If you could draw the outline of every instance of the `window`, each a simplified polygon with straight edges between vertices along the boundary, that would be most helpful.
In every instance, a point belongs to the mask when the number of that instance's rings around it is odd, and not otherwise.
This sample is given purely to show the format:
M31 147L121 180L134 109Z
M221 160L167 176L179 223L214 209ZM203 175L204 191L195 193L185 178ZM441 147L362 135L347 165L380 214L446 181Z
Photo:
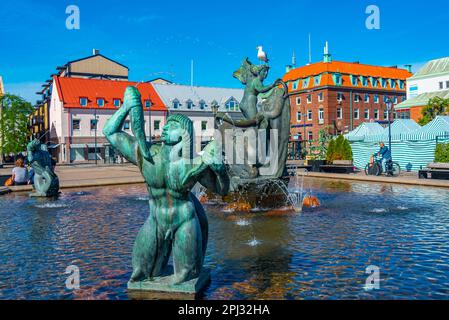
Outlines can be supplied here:
M233 110L231 111L237 110L238 106L238 103L233 99L229 100L226 104L226 109L229 110Z
M359 102L360 100L360 95L358 94L354 94L354 102Z
M318 94L318 101L320 102L324 101L324 92L323 94L322 92Z
M317 76L315 76L314 79L314 86L319 86L321 82L321 75Z
M399 87L402 91L405 87L405 81L404 80L400 80L398 81L399 85Z
M297 122L301 122L302 115L300 111L297 111Z
M384 110L383 117L384 115L384 120L387 120L388 118L388 111L386 110Z
M369 103L370 99L370 98L369 94L365 94L364 97L364 103Z
M300 105L301 103L301 99L302 98L298 97L296 99L296 105Z
M389 80L390 86L393 90L394 89L396 88L396 80L392 79Z
M374 103L378 104L379 102L379 95L377 94L375 95L374 96Z
M102 107L104 106L105 100L102 98L98 98L97 101L97 106Z
M320 108L318 111L318 118L320 123L323 123L324 121L324 109Z
M337 100L338 102L342 102L344 97L343 94L344 93L337 93Z
M373 77L371 77L371 83L373 87L377 87L378 85L378 79Z
M369 109L365 109L364 113L364 117L367 121L369 118Z
M379 120L379 111L380 110L376 109L374 111L374 118L377 120Z
M124 125L124 130L130 130L130 121L129 120L125 120Z
M151 100L145 100L144 103L145 108L150 108L152 105Z
M204 102L203 100L199 102L200 109L202 110L206 108L206 105L205 100Z
M194 105L192 101L190 100L188 100L187 103L187 109L192 109Z
M439 88L440 90L444 89L444 83L443 82L439 82Z
M91 119L90 122L90 130L96 130L97 128L98 120L96 119Z
M446 81L446 88L449 89L449 81Z
M203 131L207 130L207 121L202 121L201 124L201 130Z
M393 99L393 103L396 104L398 104L398 98L396 95Z
M160 130L160 125L161 121L159 120L155 120L153 126L154 126L154 130Z
M297 90L299 82L299 80L295 81L292 83L292 90Z
M350 75L350 79L352 86L357 86L358 82L358 77L353 75Z
M343 117L343 115L342 108L337 108L337 119L342 119Z
M78 119L73 119L72 122L72 129L75 130L80 130L80 120Z
M388 96L384 96L384 103L388 103L390 99L389 98Z
M312 121L312 110L308 110L307 113L307 119L308 121Z
M385 88L386 88L387 82L387 80L382 78L381 78L380 82L382 87Z
M121 100L119 99L113 99L113 105L116 107L120 107L121 105Z
M178 109L180 107L180 103L176 98L173 102L173 107L174 109Z
M359 119L359 109L355 109L354 112L354 119Z
M311 141L313 140L313 134L310 130L308 133L308 140Z
M366 87L367 85L368 87L368 78L364 76L361 76L360 78L362 85Z
M88 103L88 99L86 98L80 98L80 105L83 107L87 106Z
M308 104L312 103L312 96L313 95L309 94L307 96L307 102Z
M309 86L310 78L311 77L308 78L303 80L303 88L307 88Z
M342 84L342 75L340 73L336 73L334 74L333 75L333 80L335 85L337 86L341 86Z

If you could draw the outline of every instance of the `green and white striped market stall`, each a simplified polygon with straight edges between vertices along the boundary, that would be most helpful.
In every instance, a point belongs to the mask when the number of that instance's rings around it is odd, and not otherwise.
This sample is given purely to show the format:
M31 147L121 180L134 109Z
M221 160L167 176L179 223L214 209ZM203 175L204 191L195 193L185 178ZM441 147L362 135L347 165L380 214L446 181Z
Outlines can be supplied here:
M438 116L430 123L422 127L412 120L406 119L399 119L394 121L391 126L392 146L392 154L393 160L399 163L402 170L411 171L418 171L434 161L435 148L437 143L445 142L449 142L449 116ZM388 146L389 135L388 132L388 127L384 128L379 123L364 123L344 137L349 140L353 153L355 166L363 170L373 154L379 152L379 143L383 142Z

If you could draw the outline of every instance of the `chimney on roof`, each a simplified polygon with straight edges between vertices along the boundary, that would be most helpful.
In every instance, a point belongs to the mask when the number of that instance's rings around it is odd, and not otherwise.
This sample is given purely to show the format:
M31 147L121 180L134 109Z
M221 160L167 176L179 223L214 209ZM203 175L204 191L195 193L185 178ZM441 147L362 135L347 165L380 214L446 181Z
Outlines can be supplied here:
M99 55L100 54L100 50L96 49L93 49L93 55L96 56L94 55Z
M323 62L326 63L330 63L332 62L332 58L330 53L329 52L329 48L328 41L326 41L324 49L324 57Z
M410 64L408 64L404 66L407 71L411 73L412 73L412 65Z

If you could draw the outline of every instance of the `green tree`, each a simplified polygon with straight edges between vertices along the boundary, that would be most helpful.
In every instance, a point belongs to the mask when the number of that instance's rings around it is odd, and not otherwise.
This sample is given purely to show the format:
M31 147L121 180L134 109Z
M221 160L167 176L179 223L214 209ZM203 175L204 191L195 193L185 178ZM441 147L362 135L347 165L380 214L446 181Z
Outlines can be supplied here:
M33 108L31 104L18 96L10 94L6 94L0 97L0 135L1 139L0 144L0 152L1 158L5 154L22 152L26 150L28 126L28 122L29 116L33 110Z
M332 162L336 160L353 160L353 156L352 149L348 140L345 139L343 135L339 135L335 140L333 140L329 143L329 147L327 151L327 155L326 157L327 161Z
M326 128L321 129L318 134L318 144L316 145L311 147L311 153L314 155L316 160L325 160L327 156L327 152L329 143L333 140L332 136L329 132L330 128L326 126Z
M421 125L425 125L432 121L436 116L441 115L448 115L449 113L449 99L444 99L439 97L435 97L431 99L430 99L427 105L423 108L421 112L422 116L418 122Z
M449 163L449 143L441 143L437 144L435 152L435 162Z

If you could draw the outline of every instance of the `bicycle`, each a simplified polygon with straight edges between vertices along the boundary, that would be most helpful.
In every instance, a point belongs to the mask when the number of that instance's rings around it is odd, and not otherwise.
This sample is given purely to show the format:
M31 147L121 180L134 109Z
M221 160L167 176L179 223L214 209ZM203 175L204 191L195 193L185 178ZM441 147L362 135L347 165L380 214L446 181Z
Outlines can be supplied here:
M375 155L373 155L371 159L370 163L367 164L365 168L365 173L366 175L370 175L379 176L384 173L383 171L382 160ZM386 165L386 170L385 175L395 177L399 176L401 172L401 168L399 164L396 162L392 162L394 161L390 160L386 162L385 167Z

